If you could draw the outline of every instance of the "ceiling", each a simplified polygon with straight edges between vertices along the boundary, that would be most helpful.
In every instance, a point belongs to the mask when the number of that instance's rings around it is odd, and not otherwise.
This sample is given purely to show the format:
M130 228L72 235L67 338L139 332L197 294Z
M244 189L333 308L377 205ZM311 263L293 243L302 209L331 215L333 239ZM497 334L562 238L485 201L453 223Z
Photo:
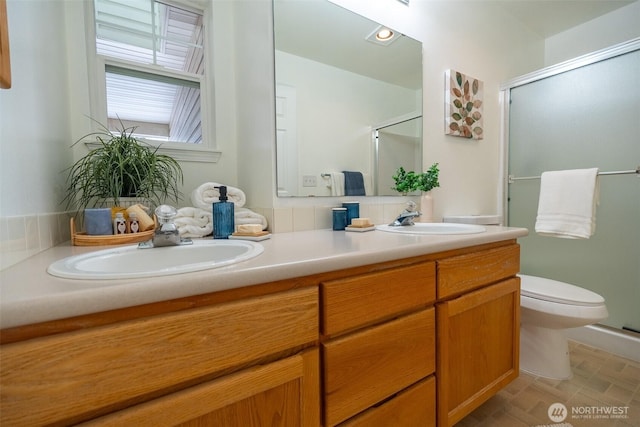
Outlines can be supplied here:
M531 30L543 37L549 37L599 17L629 4L633 3L638 0L482 0L486 3L492 3L504 9L524 24Z
M420 66L421 55L414 50L402 52L406 48L415 49L412 45L411 39L405 36L392 44L393 48L381 49L369 42L364 42L364 37L378 26L375 23L328 1L274 0L276 49L291 53L394 84L415 89L421 87L422 73L409 73L402 70L412 70ZM474 0L492 7L500 7L531 30L544 38L552 36L639 0ZM386 50L397 51L390 60ZM410 0L416 2L425 0ZM386 67L387 63L393 67Z

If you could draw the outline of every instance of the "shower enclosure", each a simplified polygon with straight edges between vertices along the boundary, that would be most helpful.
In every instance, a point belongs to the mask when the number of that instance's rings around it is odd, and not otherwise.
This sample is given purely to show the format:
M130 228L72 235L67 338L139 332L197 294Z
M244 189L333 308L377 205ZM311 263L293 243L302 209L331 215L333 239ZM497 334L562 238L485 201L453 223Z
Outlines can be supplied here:
M502 96L505 101L508 145L507 168L510 179L506 186L506 209L509 226L527 227L531 234L521 240L521 273L561 280L593 291L605 297L610 317L602 323L612 327L640 332L640 175L634 172L640 165L640 38L626 43L516 79L503 86ZM590 239L578 240L539 236L534 231L540 185L539 175L544 171L587 168L598 167L600 172L622 172L626 173L599 176L600 192L596 215L596 232Z

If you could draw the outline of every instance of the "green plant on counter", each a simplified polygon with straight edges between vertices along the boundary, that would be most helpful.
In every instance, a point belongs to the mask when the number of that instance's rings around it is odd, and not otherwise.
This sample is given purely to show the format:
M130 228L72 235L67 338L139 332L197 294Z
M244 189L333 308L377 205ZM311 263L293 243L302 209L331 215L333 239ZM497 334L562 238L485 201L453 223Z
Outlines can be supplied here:
M417 173L413 171L406 171L403 167L399 167L396 172L392 177L395 183L394 187L392 189L402 194L406 194L418 190L424 192L432 191L432 189L440 186L438 178L439 176L439 172L438 163L434 163L425 173Z
M415 189L424 192L432 191L431 190L440 186L438 178L439 176L439 170L438 163L434 163L426 172L417 175Z
M73 146L91 136L95 137L100 146L92 150L68 169L66 196L64 200L69 208L75 206L80 211L112 199L116 206L122 197L133 197L144 199L156 206L162 204L167 198L177 201L182 197L178 187L183 183L183 173L179 163L172 157L158 153L158 148L136 139L133 135L135 127L126 128L121 120L119 129L114 133L104 125L96 121L101 129L81 137Z

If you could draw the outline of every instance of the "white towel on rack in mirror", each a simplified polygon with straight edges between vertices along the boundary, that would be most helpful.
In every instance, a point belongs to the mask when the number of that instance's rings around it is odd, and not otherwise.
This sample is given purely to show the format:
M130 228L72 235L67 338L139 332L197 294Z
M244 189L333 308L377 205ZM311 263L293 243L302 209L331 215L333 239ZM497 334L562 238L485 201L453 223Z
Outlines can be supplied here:
M345 196L345 178L343 173L339 172L330 172L330 184L331 196Z
M556 237L569 238L589 238L595 231L595 214L598 201L598 168L545 172L541 176L540 192L535 229L538 234Z

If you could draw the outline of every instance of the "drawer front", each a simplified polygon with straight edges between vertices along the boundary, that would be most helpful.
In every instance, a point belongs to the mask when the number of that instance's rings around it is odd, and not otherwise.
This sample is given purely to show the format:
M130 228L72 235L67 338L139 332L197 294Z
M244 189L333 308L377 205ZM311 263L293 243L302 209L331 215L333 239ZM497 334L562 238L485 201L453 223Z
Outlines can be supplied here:
M433 373L435 369L435 308L430 308L323 344L325 422L331 427L359 413Z
M105 412L102 408L117 409L120 402L141 400L141 397L192 380L241 365L287 349L318 341L318 306L317 287L298 290L226 303L218 305L151 317L88 330L53 336L2 346L0 355L2 359L0 425L38 425L63 420L78 421L94 410L99 414Z
M319 391L319 352L317 348L313 348L296 355L270 363L250 368L138 405L80 424L85 427L172 426L221 426L225 427L274 426L273 420L278 420L280 426L320 426Z
M321 284L322 306L322 332L326 335L333 335L381 320L409 310L425 306L435 300L435 262L429 262L406 267L391 269L379 272L325 282Z
M370 409L359 415L341 424L340 427L353 427L392 426L396 427L407 426L434 427L436 424L436 381L434 376L432 376L410 387L387 401Z
M447 258L437 262L437 272L438 276L437 295L438 299L445 299L515 275L520 271L520 246L515 244L508 246Z

